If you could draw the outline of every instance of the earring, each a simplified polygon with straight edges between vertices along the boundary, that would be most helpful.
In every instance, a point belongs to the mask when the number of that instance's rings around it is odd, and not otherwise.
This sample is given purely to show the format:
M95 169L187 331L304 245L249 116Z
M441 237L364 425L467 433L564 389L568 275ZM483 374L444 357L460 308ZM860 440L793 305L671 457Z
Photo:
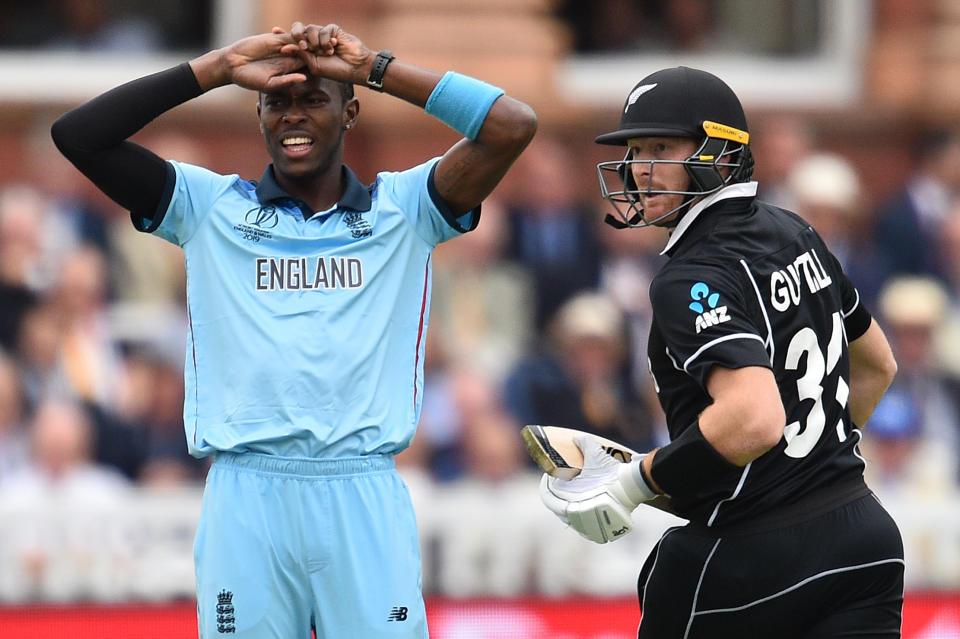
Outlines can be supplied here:
M351 129L353 125L351 124L347 124L343 127L347 130L349 130Z

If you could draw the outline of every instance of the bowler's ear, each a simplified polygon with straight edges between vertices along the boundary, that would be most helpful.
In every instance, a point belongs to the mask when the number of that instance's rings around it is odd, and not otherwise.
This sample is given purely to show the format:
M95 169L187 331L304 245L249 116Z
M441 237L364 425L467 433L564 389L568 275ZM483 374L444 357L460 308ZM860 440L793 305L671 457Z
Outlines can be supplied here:
M358 99L356 97L349 99L344 108L343 114L344 128L349 129L356 125L360 109L360 104Z
M259 128L261 134L265 134L264 124L262 123L261 114L262 107L261 106L261 100L262 94L258 94L258 97L256 105L257 116L258 120Z

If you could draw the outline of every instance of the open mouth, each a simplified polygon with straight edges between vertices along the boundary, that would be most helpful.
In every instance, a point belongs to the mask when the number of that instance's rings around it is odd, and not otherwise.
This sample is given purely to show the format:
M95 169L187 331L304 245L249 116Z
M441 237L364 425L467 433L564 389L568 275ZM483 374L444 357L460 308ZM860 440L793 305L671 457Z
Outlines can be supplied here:
M281 138L281 145L286 155L293 157L299 157L308 153L314 144L314 138L302 135L291 135Z

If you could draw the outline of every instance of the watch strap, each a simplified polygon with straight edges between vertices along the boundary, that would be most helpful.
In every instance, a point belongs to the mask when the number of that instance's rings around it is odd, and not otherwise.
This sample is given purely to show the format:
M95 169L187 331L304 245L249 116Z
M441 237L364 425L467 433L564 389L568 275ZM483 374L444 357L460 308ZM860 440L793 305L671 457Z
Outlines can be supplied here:
M379 92L383 92L383 80L388 65L394 58L394 54L389 50L385 49L378 52L375 59L369 75L366 81L366 85L370 88Z

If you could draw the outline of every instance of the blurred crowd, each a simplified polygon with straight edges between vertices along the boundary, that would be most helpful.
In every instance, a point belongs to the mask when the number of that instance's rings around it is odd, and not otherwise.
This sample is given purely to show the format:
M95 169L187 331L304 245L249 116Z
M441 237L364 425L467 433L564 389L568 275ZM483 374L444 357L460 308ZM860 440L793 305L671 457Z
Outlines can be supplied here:
M662 262L663 231L656 229L615 230L601 222L608 205L583 176L577 150L542 132L513 169L513 181L525 187L496 193L485 204L479 229L437 248L421 423L413 445L398 458L416 495L440 486L491 501L491 508L537 509L532 467L518 438L522 424L537 423L583 428L642 450L665 443L666 431L647 370L645 342L650 320L647 287ZM25 512L24 505L47 503L98 512L137 489L160 492L202 486L208 462L187 456L182 417L186 316L182 252L163 241L137 233L118 207L91 198L78 173L52 155L35 181L0 184L0 513ZM818 229L858 286L863 299L888 333L900 366L899 375L868 425L862 446L870 481L880 496L919 502L955 498L960 484L960 321L960 133L946 129L918 138L911 172L880 198L865 190L856 163L839 155L821 152L809 125L800 117L769 121L755 141L761 197L803 215ZM155 147L163 156L203 163L202 151L173 136ZM47 567L42 551L22 554L18 570L42 582ZM485 517L462 520L476 535ZM444 562L435 570L458 570L459 560ZM509 534L500 525L484 534ZM417 512L431 518L428 501ZM507 574L504 587L518 582Z

